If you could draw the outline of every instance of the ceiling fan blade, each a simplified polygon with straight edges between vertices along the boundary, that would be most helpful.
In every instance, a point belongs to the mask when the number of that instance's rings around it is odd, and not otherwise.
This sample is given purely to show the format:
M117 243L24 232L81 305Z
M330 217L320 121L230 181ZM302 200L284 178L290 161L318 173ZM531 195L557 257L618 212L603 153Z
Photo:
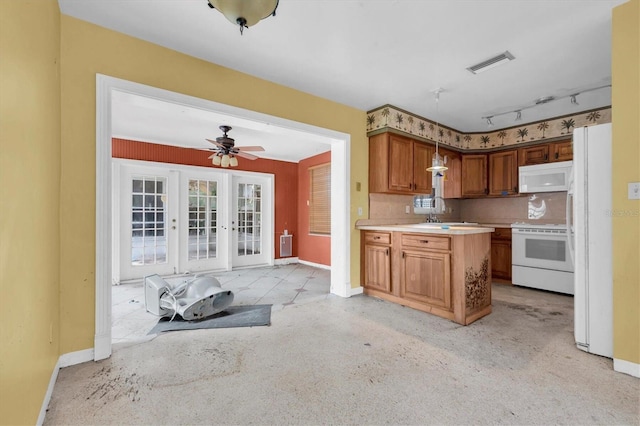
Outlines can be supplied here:
M209 139L205 139L209 142L221 148L224 148L224 145L214 140Z
M263 147L261 146L238 146L234 148L241 151L265 151Z
M245 152L239 151L237 152L235 152L234 155L247 159L252 160L254 160L260 158L256 156Z

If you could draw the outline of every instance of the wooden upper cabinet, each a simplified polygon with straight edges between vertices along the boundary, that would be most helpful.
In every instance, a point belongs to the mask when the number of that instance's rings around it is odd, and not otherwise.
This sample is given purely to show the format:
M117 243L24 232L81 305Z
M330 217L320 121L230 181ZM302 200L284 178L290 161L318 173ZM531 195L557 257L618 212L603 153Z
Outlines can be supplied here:
M565 161L569 161L573 159L573 150L572 139L556 142L550 144L550 161L555 162Z
M425 169L431 165L434 146L417 141L407 137L390 133L383 133L369 137L369 189L371 193L420 194L430 193L432 185L432 174Z
M572 160L573 156L571 139L530 146L518 149L519 166L539 164L551 162Z
M389 189L404 192L413 192L413 141L407 138L392 134L389 137Z
M547 144L532 146L521 148L518 150L519 164L520 166L529 165L540 164L548 162L549 158L549 145Z
M414 192L425 194L431 193L432 187L432 173L425 170L432 165L432 159L435 149L433 146L418 142L414 142L413 151L413 170Z
M461 187L462 197L473 197L484 196L488 194L487 179L487 156L483 154L471 154L462 156L462 172Z
M448 168L448 170L444 172L443 183L442 181L443 191L443 198L449 199L454 198L461 198L462 194L461 186L462 172L462 162L461 155L451 151L439 150L440 155L444 158L445 164Z
M489 164L489 196L504 196L517 194L518 190L518 151L514 150L496 152L489 154L488 158Z

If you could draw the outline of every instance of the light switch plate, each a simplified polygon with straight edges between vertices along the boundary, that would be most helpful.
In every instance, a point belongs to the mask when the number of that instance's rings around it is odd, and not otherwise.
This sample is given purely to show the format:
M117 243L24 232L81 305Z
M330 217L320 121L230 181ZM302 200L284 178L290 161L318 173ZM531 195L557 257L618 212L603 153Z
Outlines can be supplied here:
M408 205L406 205L405 208L405 212L406 214L410 214L411 210L411 207Z
M640 200L640 182L632 182L628 183L628 199L631 200Z
M362 216L363 212L363 211L362 207L358 207L357 212L358 212L358 216Z

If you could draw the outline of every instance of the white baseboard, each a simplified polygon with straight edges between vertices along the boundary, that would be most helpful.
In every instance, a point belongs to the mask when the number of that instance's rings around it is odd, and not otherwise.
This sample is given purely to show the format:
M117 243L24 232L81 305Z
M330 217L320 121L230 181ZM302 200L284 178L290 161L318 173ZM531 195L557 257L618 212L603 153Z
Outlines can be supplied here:
M358 295L363 293L363 287L361 286L355 288L351 288L351 296Z
M284 258L274 259L274 265L285 265L290 264L299 263L299 259L296 257L286 257L288 258Z
M60 367L60 358L54 367L52 372L50 380L41 408L37 421L36 425L43 425L48 407L49 403L51 399L54 387L57 380L58 374Z
M614 370L618 372L624 373L630 375L634 377L640 378L640 364L624 360L614 358L613 363Z
M42 425L44 422L48 406L50 402L55 384L57 380L58 374L60 369L66 367L89 361L93 361L94 357L94 349L85 349L87 350L78 351L61 355L53 369L50 380L41 408L36 425Z
M62 368L78 364L85 362L94 360L94 348L73 352L61 355L58 363L60 368Z
M327 270L331 270L331 266L326 265L322 264L315 263L303 260L299 260L298 263L313 267L314 267Z

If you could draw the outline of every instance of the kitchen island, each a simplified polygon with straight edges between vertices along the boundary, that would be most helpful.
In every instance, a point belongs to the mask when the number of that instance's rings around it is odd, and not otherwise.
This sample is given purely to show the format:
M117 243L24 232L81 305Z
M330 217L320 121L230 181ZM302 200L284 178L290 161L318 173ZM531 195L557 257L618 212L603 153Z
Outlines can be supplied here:
M490 227L445 225L434 223L420 224L388 225L357 225L361 232L361 284L366 294L446 318L463 325L468 325L491 312L491 234L495 229Z

